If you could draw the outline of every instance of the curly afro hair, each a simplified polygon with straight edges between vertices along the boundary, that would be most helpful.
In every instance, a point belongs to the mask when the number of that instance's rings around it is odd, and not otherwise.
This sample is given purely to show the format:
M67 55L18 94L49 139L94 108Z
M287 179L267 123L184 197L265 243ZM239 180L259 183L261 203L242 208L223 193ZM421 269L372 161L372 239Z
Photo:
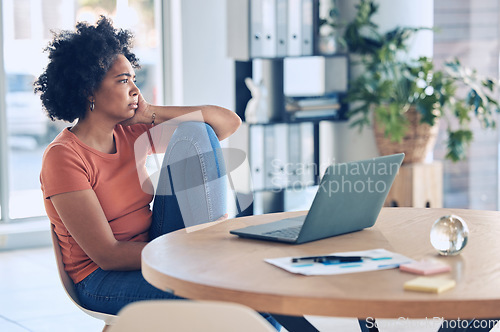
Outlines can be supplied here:
M94 27L85 22L81 22L76 25L76 31L64 31L57 33L44 51L49 53L49 62L45 70L34 83L34 93L39 93L43 106L51 120L59 119L71 122L78 118L83 118L89 108L89 98L99 87L105 75L119 54L123 54L130 62L134 68L140 68L136 55L131 52L131 41L133 37L129 31L114 28L110 19L102 15Z

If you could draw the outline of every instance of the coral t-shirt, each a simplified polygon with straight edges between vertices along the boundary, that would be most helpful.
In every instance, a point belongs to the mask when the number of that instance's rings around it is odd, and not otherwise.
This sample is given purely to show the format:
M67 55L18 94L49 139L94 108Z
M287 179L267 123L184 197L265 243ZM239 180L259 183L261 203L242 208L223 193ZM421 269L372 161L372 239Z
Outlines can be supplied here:
M49 198L53 195L81 190L92 189L96 194L115 237L119 241L138 241L145 242L149 240L148 231L151 225L152 215L150 204L153 198L151 188L143 190L139 179L147 178L147 172L145 166L146 157L149 151L134 151L134 143L139 136L148 130L149 126L140 124L129 126L117 125L114 130L114 136L116 147L116 153L112 154L103 153L84 144L67 128L62 131L47 148L44 153L40 178L44 198L45 208L50 221L54 225L61 249L65 269L74 282L78 283L99 267L90 259L67 230ZM152 185L147 180L144 185Z

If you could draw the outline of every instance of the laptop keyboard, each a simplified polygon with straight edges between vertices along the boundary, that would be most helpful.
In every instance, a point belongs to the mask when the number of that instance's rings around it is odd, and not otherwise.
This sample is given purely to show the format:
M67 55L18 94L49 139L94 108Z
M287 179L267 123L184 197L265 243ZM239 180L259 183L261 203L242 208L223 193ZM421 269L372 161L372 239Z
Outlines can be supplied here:
M293 239L297 238L299 234L302 227L302 225L298 226L292 227L272 231L263 233L263 235L281 238L286 238Z

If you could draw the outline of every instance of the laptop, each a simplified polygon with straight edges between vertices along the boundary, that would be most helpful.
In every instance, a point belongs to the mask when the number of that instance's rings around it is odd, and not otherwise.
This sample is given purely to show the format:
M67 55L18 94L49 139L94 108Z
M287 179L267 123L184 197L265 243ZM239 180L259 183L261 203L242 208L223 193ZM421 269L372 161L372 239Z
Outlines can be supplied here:
M247 227L230 231L230 233L244 238L248 238L298 244L317 240L357 231L373 226L378 216L404 158L404 153L400 153L371 159L330 165L321 180L316 194L310 209L306 216L288 218L264 224Z

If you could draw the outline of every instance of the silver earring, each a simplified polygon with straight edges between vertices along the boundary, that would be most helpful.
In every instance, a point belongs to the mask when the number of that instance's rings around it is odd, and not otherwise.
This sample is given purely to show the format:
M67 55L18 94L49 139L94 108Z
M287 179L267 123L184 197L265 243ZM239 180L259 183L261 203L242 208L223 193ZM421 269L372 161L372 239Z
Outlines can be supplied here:
M92 112L94 109L95 105L93 99L90 104L90 111Z

